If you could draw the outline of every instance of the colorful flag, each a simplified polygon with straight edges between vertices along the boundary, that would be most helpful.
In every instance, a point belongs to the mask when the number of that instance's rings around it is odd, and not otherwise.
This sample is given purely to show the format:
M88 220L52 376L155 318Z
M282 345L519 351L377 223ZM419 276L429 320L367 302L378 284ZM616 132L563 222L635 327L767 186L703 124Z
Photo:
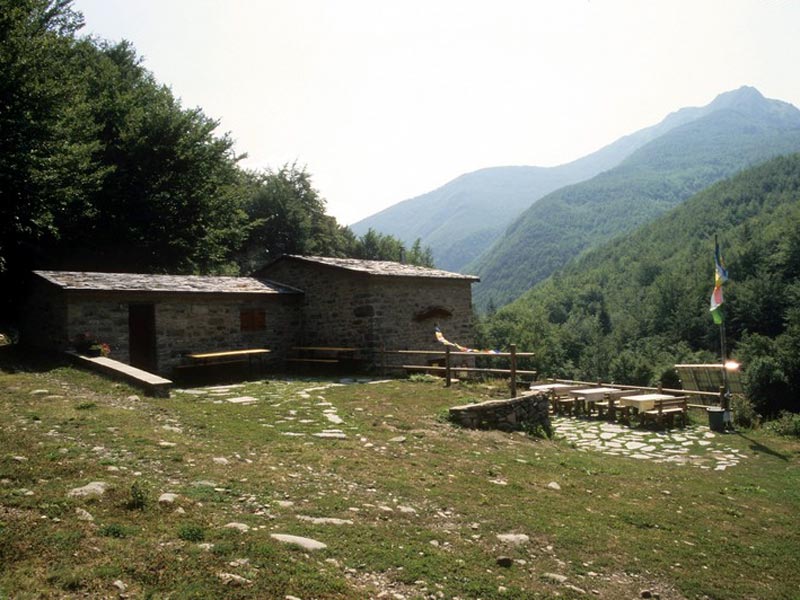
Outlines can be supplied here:
M715 267L715 285L711 296L710 305L710 311L715 324L721 325L724 321L724 315L721 307L723 303L723 291L722 286L728 279L728 273L722 260L719 245L715 235L715 253L714 257Z

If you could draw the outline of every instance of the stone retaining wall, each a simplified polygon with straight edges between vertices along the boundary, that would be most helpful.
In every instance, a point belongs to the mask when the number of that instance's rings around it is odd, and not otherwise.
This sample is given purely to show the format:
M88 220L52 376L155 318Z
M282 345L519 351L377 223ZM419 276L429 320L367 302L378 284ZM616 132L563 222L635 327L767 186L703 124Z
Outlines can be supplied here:
M505 431L509 431L525 429L530 430L540 426L547 435L551 435L551 424L549 418L549 408L550 402L547 394L539 394L501 400L493 400L450 408L449 413L450 420L464 427L478 429L497 429Z

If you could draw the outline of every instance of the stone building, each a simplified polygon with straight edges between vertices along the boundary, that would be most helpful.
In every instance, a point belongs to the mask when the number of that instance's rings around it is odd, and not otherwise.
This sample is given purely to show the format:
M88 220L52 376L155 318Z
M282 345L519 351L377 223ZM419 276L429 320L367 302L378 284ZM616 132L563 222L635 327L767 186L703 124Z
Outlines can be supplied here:
M471 284L480 279L473 276L387 261L283 255L257 272L257 276L283 282L304 291L301 329L298 335L303 346L347 346L365 349L374 354L366 359L376 362L380 359L373 353L383 346L388 349L431 349L437 346L433 330L438 323L448 338L468 347L474 342Z
M53 271L35 271L26 319L22 326L22 341L28 346L67 351L79 334L90 332L97 340L111 345L112 358L155 373L171 376L175 367L185 362L185 354L254 348L270 348L270 360L279 365L294 346L344 346L362 349L359 355L364 367L380 363L379 349L431 349L437 346L433 330L438 323L447 337L465 346L473 343L471 285L477 277L392 262L285 255L250 277L211 277Z
M272 349L271 358L279 359L295 343L300 323L300 291L270 281L247 277L211 277L51 271L35 271L21 339L28 346L59 350L69 350L77 336L86 333L111 346L112 358L152 372L169 375L187 353L259 347Z

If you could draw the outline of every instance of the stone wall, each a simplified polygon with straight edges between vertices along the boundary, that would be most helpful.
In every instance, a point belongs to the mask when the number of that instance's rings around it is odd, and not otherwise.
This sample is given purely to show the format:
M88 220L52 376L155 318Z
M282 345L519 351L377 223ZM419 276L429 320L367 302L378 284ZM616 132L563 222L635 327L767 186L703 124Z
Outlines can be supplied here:
M384 345L387 350L442 349L435 340L434 327L438 323L447 338L466 346L474 342L470 280L380 276L349 272L345 270L297 261L278 261L264 272L270 279L296 287L305 291L301 332L301 345L332 346L349 346L367 349L371 355L364 358L377 365L381 357L375 353ZM389 357L387 363L400 363L409 358ZM468 356L456 363L472 364ZM414 362L424 361L424 357L414 357Z
M170 376L174 367L184 362L184 355L189 353L262 347L272 350L268 360L281 364L290 347L297 344L300 327L300 296L266 295L238 296L230 294L207 295L126 293L66 292L42 283L31 297L22 333L22 342L33 347L67 351L80 333L91 333L98 341L110 344L111 358L129 364L129 304L149 303L155 306L157 373ZM245 332L241 330L241 309L264 308L267 325L263 331Z
M538 394L500 400L493 400L467 405L449 408L449 417L451 421L464 427L476 429L497 429L505 431L522 430L528 430L541 427L549 437L552 432L549 414L550 401L546 394Z
M281 298L272 296L245 300L226 299L181 301L164 301L156 304L156 315L157 349L159 372L166 373L184 361L184 355L191 353L230 350L249 348L267 348L272 351L267 360L281 364L291 346L296 345L300 320L298 302L293 298ZM241 331L240 310L264 308L266 317L266 330L250 332Z

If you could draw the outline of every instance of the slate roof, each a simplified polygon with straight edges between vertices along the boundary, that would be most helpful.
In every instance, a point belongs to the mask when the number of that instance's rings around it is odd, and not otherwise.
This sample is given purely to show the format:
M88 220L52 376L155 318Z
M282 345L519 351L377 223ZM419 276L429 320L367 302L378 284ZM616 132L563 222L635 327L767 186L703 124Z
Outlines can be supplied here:
M406 277L452 279L479 281L479 277L430 268L389 261L384 261L360 259L293 255L285 255L275 260L275 262L288 258L306 262L319 264L336 268L379 276Z
M264 279L249 277L191 276L147 274L113 273L58 271L47 271L41 270L34 273L64 290L103 291L195 293L236 294L291 294L302 293L300 290Z

